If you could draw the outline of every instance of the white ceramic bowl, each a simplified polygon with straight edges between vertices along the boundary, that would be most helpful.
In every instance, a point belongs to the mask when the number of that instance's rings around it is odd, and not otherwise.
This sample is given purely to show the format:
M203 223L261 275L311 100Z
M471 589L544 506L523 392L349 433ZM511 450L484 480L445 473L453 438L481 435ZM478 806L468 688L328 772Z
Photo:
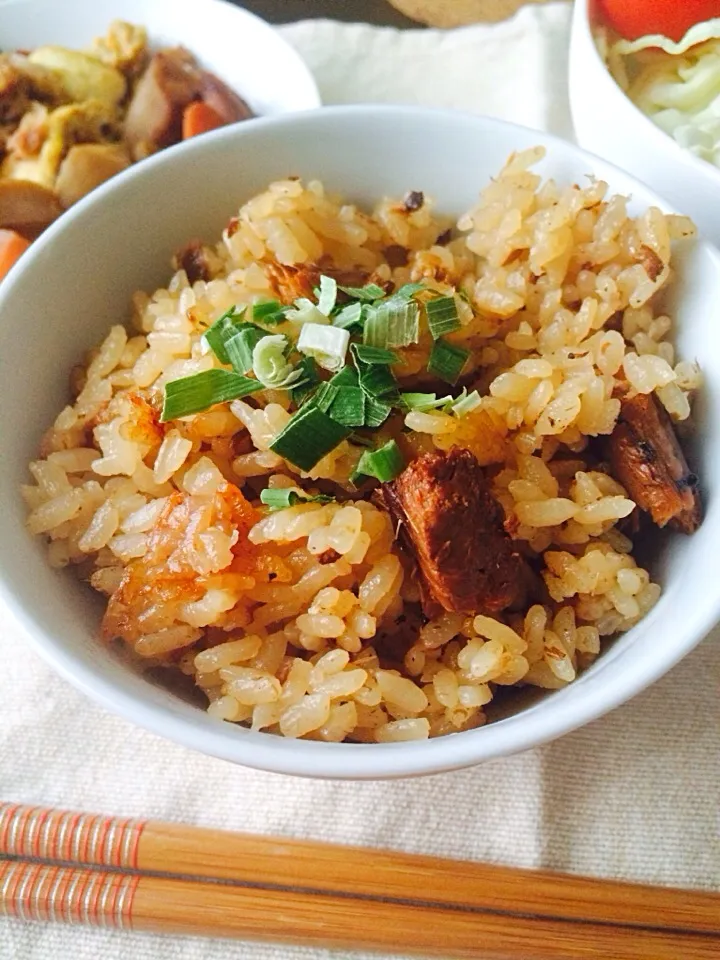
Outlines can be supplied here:
M364 745L295 741L222 723L121 665L97 639L101 603L69 573L49 569L43 542L27 535L19 490L42 433L66 400L68 371L84 351L102 339L111 323L126 316L129 297L138 288L152 289L168 279L171 253L189 237L216 238L238 204L264 187L270 179L292 174L320 178L330 187L368 205L380 197L419 188L436 198L440 209L456 215L466 209L512 151L541 143L550 151L540 171L568 183L591 173L608 180L613 190L632 194L631 210L653 204L668 206L647 188L613 166L553 137L489 119L403 107L336 107L222 129L147 160L83 200L38 240L0 289L0 404L3 444L0 462L0 594L34 646L63 676L110 709L155 732L215 756L274 771L321 777L372 778L435 772L461 767L528 748L567 732L612 709L661 676L702 638L720 615L715 561L720 530L720 410L720 356L717 312L720 301L720 255L705 243L686 244L671 305L679 324L678 346L683 357L701 356L708 382L700 412L697 468L702 478L708 510L702 527L692 538L670 536L656 567L664 587L663 598L644 621L612 645L575 683L483 728L425 742Z
M680 211L692 217L705 237L720 245L720 170L684 149L637 108L617 84L603 63L592 34L594 4L588 0L576 0L574 5L569 64L569 91L571 111L578 143L584 148L606 158L635 175L669 200Z
M221 0L65 0L0 0L0 50L29 49L45 44L56 44L78 49L89 44L94 37L104 35L113 20L119 19L146 26L152 47L183 45L193 53L202 64L240 94L259 115L271 115L319 107L320 99L312 74L294 49L266 22L243 9Z

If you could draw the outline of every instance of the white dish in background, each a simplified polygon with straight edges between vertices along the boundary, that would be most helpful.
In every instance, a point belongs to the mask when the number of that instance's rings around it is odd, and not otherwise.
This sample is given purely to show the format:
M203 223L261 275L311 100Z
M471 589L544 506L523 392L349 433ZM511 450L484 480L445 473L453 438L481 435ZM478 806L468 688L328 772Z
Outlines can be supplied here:
M222 0L49 0L0 0L0 50L30 49L47 43L79 49L89 44L94 37L104 35L112 20L119 19L146 27L152 47L184 45L205 68L214 73L244 98L258 115L271 115L319 107L321 102L313 76L296 51L265 21L243 9Z
M655 124L628 98L609 72L600 55L592 33L592 3L587 0L576 0L573 11L569 71L569 93L571 110L577 141L584 148L608 159L636 176L669 200L679 211L692 217L705 237L720 245L720 170L686 150Z
M293 740L216 721L203 708L151 683L115 657L97 638L102 602L69 571L59 572L49 567L43 541L28 535L20 489L42 433L66 400L68 372L86 350L99 342L116 319L126 317L130 297L137 288L152 290L168 280L170 255L190 237L216 238L239 204L276 179L290 174L322 179L328 188L370 206L382 195L401 196L409 189L422 190L437 200L438 209L456 216L468 208L511 153L540 143L549 150L538 171L567 184L593 174L608 181L612 191L632 195L631 213L655 204L667 210L670 206L628 174L552 136L490 119L404 107L337 107L235 125L195 139L139 164L77 204L38 240L0 289L0 407L3 412L3 452L0 462L0 595L36 648L61 675L108 708L155 732L213 756L268 770L315 777L376 778L441 772L510 754L560 736L606 713L659 678L700 641L720 616L715 559L720 531L720 326L715 315L720 303L720 255L708 243L688 242L676 256L677 277L668 306L677 320L680 356L701 359L707 382L697 410L696 468L702 479L706 510L703 526L691 537L668 534L653 570L664 586L663 596L643 622L611 644L588 670L565 689L549 693L513 715L480 728L427 741L384 744L343 744Z

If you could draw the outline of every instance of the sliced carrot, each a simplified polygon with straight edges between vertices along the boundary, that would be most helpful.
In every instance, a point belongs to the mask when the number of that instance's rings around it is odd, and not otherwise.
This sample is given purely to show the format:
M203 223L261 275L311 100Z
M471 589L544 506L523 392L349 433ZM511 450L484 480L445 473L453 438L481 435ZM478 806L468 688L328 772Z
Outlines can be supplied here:
M12 230L0 229L0 281L5 276L16 261L26 249L30 246L30 242L18 233Z
M184 109L182 123L182 139L185 140L197 135L210 131L224 125L224 121L217 111L203 101L193 101Z

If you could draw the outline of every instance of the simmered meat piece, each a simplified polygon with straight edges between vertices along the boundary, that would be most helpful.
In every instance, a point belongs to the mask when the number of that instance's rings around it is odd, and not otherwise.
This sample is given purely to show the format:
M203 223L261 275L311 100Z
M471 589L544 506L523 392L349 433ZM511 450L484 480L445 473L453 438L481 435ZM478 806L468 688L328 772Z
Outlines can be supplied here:
M37 236L64 211L54 192L36 183L22 180L0 179L0 229L12 229L29 239L33 239Z
M194 101L201 100L211 107L225 124L252 117L252 112L244 101L213 75L201 69L192 55L182 47L155 52L137 85L128 109L126 120L126 136L133 158L138 160L181 140L183 110Z
M693 533L701 523L701 500L696 489L697 479L690 471L668 414L653 394L636 396L622 401L620 419L609 441L609 453L614 475L626 488L630 496L640 508L648 513L659 527L671 526L686 533Z
M529 572L525 562L503 529L503 511L489 492L488 485L477 459L467 450L454 448L448 453L429 453L413 461L395 481L382 487L386 506L403 525L403 533L413 548L425 589L424 606L429 613L427 599L434 600L445 610L470 614L495 614L521 601L525 593Z

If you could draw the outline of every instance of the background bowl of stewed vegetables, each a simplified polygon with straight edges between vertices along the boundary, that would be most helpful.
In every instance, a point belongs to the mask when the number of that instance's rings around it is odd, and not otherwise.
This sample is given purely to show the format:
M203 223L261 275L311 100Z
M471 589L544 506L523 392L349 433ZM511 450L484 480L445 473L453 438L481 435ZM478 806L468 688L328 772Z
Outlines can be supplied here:
M191 4L162 0L63 0L0 0L0 280L30 243L65 210L110 177L120 173L147 156L221 125L320 106L320 99L312 75L293 48L263 20L223 0L200 0Z

